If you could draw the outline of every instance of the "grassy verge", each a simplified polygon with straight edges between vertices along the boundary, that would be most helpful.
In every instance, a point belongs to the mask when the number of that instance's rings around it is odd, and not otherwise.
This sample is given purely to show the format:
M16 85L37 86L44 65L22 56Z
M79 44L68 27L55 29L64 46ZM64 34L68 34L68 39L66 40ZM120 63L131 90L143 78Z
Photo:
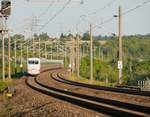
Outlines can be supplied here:
M80 76L80 78L77 78L77 76L73 74L74 75L70 75L69 78L69 80L75 81L83 83L96 85L103 86L114 86L114 84L112 83L108 83L96 80L91 81L91 80L85 78Z
M0 92L3 92L4 90L5 88L6 90L7 84L6 82L0 81Z
M13 80L9 80L7 77L5 81L0 80L0 90L1 94L8 86L14 86L15 84L14 80L12 79Z

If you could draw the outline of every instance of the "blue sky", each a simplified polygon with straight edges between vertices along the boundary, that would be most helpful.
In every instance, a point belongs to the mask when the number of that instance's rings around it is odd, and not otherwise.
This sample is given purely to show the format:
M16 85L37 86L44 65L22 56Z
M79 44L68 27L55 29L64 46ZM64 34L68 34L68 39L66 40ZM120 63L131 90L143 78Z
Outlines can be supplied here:
M118 6L121 5L122 7L123 12L125 12L137 6L142 4L143 2L150 1L150 0L84 0L83 4L80 4L80 0L71 0L70 4L56 17L50 22L42 30L38 31L38 33L42 32L46 32L51 36L59 37L62 32L66 34L70 32L74 34L77 33L81 33L81 34L86 31L89 30L89 25L91 22L94 26L93 34L96 35L109 35L112 33L117 33L117 18L114 18L113 15L117 14ZM12 14L9 19L9 27L12 29L13 33L24 33L29 35L27 27L29 26L30 20L29 20L31 16L38 16L38 24L42 25L55 15L59 10L63 8L64 4L69 0L30 0L30 3L25 0L11 0L12 2ZM145 34L150 33L150 3L147 3L147 4L125 15L123 15L123 34L125 35L136 34ZM105 25L99 25L99 24L111 18L112 18L112 21L104 24ZM38 25L37 29L37 30L41 27L39 26ZM43 13L45 13L43 15L39 15Z

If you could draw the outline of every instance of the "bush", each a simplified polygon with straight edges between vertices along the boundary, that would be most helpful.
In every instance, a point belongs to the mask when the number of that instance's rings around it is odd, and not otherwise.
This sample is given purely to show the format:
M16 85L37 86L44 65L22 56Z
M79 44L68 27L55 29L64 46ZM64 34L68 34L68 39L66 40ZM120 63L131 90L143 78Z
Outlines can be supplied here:
M109 82L113 83L116 82L117 78L117 69L110 65L110 63L99 59L94 59L93 64L93 76L95 80L102 81L102 82L106 81L106 78ZM89 58L86 57L81 59L80 71L80 75L85 78L89 79L90 75L90 62Z
M0 92L2 92L7 86L7 84L5 82L1 81L0 82Z

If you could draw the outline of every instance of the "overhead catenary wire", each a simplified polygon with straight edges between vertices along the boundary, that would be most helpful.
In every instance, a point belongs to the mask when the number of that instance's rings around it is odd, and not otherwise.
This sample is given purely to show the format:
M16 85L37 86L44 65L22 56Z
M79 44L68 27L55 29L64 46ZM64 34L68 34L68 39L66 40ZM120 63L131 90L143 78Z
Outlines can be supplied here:
M135 6L135 7L128 10L123 13L122 14L122 15L126 15L135 10L142 7L147 4L150 3L150 0L146 0L148 1L145 1L140 4ZM111 17L108 19L97 25L93 26L93 28L98 28L103 25L108 23L114 20L115 17L113 17L115 16Z
M102 11L107 8L111 6L109 5L111 5L117 0L111 0L111 1L107 3L107 4L93 12L86 14L88 15L92 15L97 14L97 13Z
M42 26L39 30L40 31L45 28L48 24L58 16L69 4L71 1L72 0L68 0L64 6L55 14L43 25Z
M125 15L137 9L142 7L148 3L150 3L150 0L146 1L145 0L142 4L138 5L135 7L130 9L123 13L123 15Z
M86 17L91 15L96 15L98 12L100 12L111 6L110 5L112 5L116 0L112 0L107 3L103 7L99 8L96 10L95 11L86 14L83 14L79 16L79 19L77 20L76 27L78 27L79 24L81 23L81 21L83 21L83 20L80 20L82 18L83 19L83 17ZM90 21L86 19L90 25ZM78 31L78 28L75 29ZM84 20L85 20L85 19Z
M51 3L50 3L46 9L39 15L37 16L39 17L43 17L45 15L55 2L55 1Z

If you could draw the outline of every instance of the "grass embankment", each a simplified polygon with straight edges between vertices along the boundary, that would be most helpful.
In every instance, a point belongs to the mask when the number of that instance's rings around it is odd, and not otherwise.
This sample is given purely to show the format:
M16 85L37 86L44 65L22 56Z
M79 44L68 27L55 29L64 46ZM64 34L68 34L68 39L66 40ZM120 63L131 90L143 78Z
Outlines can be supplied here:
M80 76L80 78L77 78L77 76L73 74L74 75L71 75L69 76L69 80L75 81L83 83L96 85L103 86L113 86L116 85L112 83L108 83L96 80L91 81L91 80L85 78Z
M12 84L12 81L7 80L5 81L1 81L0 79L0 108L1 106L0 111L0 117L6 116L4 115L6 114L12 110L12 108L10 104L9 103L8 96L7 98L5 90L9 84Z
M6 89L7 85L7 83L2 81L0 81L0 92L2 92Z
M3 92L8 86L12 86L13 85L14 87L15 83L13 79L11 80L8 79L8 78L4 81L0 80L0 92Z

